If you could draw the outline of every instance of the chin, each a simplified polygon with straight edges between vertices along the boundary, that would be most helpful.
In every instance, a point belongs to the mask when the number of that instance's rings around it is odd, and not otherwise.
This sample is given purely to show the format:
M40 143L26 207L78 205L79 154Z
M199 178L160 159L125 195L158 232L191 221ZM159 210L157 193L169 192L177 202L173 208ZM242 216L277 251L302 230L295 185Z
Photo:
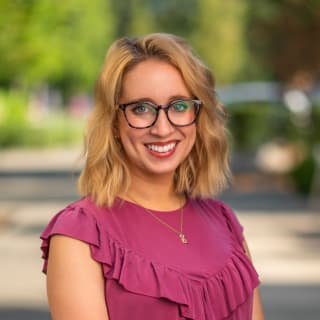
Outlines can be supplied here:
M177 168L177 166L164 167L158 166L156 167L144 167L143 172L152 176L173 176Z

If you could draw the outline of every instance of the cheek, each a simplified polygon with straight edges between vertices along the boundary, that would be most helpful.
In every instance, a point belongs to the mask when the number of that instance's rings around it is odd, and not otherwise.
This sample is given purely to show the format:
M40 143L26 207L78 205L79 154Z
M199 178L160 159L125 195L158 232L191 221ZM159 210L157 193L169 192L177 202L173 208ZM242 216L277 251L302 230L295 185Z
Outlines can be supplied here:
M121 116L118 121L118 132L122 143L124 147L132 140L134 135L131 131L132 131L132 128L129 127L126 121L123 116Z
M119 134L123 148L127 154L128 155L133 152L137 152L138 148L141 147L142 143L142 138L143 134L144 133L139 130L132 128L131 128L125 123L121 119L119 122Z

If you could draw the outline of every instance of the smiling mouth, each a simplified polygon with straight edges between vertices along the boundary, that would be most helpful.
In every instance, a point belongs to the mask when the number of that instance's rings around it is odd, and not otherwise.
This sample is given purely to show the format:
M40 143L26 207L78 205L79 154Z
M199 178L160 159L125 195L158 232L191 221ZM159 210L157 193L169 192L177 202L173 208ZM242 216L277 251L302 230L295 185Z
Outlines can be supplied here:
M160 145L162 146L155 144L146 144L146 147L150 150L154 152L163 153L169 152L170 151L174 149L177 144L177 142L172 142L165 145Z

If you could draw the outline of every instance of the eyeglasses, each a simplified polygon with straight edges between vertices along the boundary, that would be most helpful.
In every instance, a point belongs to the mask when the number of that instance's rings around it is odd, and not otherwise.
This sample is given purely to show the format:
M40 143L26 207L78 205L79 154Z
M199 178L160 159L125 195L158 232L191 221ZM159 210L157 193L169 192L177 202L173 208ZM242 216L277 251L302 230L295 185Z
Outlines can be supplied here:
M199 113L200 107L202 103L200 100L193 100L176 100L171 102L167 105L157 105L151 102L139 101L130 102L125 104L120 104L119 108L123 111L128 124L131 128L142 129L152 127L156 122L158 118L160 110L164 110L168 120L173 126L182 127L191 125L195 122Z

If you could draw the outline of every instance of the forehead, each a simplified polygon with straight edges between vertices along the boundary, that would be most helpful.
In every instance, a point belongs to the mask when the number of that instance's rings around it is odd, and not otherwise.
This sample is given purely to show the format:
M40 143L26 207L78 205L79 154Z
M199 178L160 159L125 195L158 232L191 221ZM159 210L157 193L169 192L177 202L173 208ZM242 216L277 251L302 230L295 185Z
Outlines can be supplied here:
M125 102L129 100L133 100L147 98L158 103L166 103L172 96L190 97L191 95L190 91L189 91L180 71L174 66L166 61L155 59L149 59L139 63L131 69L125 74L123 79L121 96L120 98L121 102Z

